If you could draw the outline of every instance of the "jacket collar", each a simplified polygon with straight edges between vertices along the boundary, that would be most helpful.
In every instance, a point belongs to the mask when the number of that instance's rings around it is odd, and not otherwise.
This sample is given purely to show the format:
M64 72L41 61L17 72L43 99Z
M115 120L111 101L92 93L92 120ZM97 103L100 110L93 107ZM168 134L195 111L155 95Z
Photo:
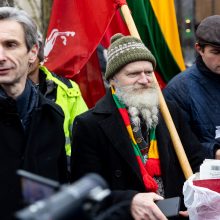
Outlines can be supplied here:
M0 116L4 116L2 114L2 112L6 112L10 114L13 113L17 113L16 104L15 100L8 96L7 95L4 90L0 87L0 111L1 115Z
M38 109L45 108L49 107L50 108L57 112L59 114L63 116L64 118L64 114L61 108L61 107L56 104L51 100L45 97L39 92L39 98L38 107L37 107Z
M107 114L111 114L117 110L116 106L112 97L111 90L109 89L106 93L106 95L99 101L97 103L94 108L94 113Z
M33 109L37 106L38 100L38 98L37 91L34 86L30 80L27 80L26 83L25 87L21 95L20 95L15 99L14 99L7 95L5 91L0 86L0 101L1 105L0 109L6 112L10 111L14 110L12 111L19 114L22 120L24 116L31 113Z
M0 110L3 110L4 108L4 111L11 112L13 108L13 112L16 112L16 101L7 95L1 87L0 88L0 101L1 105L0 106ZM36 107L37 109L41 109L42 107L49 106L60 114L63 115L62 109L52 101L46 98L39 92L37 92L37 96L39 96L37 102Z
M202 75L205 76L205 77L218 82L219 84L220 80L220 75L211 71L205 64L200 54L198 57L197 55L196 61L196 65ZM205 80L206 82L206 79Z

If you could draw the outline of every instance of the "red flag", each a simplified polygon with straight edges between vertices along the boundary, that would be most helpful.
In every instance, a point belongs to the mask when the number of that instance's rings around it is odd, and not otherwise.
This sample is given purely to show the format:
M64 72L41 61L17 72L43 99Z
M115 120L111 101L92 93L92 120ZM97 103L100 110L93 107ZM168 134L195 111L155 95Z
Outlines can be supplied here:
M92 55L89 60L83 68L81 69L80 74L76 74L72 79L76 82L77 82L80 87L83 97L86 103L89 108L93 107L98 100L103 96L105 95L105 89L101 72L100 67L99 61L97 56L97 52L95 51Z
M100 69L98 63L97 55L95 50L103 37L118 7L126 3L126 0L103 0L99 1L95 0L54 0L45 45L45 60L44 64L50 70L65 77L75 80L80 86L84 98L88 106L91 107L105 94L105 90Z
M97 53L96 49L90 58L80 72L80 74L75 75L73 78L79 85L83 94L83 96L89 108L94 106L95 103L105 94L105 90L103 82L103 74L105 73L101 73L100 63L98 59ZM100 43L106 49L109 45L111 36L119 32L124 34L125 35L129 35L129 32L126 25L123 20L120 14L120 10L117 10L108 28L105 33L104 37Z
M122 16L120 12L120 9L118 9L113 18L107 30L106 31L104 36L101 42L101 45L102 43L103 47L108 48L110 44L110 39L113 35L117 33L121 33L125 35L130 35L129 31L125 22L124 21Z
M54 0L45 46L45 65L51 70L69 78L78 73L88 60L97 47L103 36L117 9L119 2L115 0L103 0L99 1L95 0Z

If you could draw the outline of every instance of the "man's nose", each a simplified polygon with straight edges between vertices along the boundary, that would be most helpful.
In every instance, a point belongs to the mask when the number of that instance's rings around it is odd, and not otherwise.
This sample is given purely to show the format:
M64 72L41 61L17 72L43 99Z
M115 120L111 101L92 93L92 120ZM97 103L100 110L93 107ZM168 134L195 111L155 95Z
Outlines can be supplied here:
M1 45L0 48L0 62L2 62L6 61L6 54L4 49Z
M152 77L148 74L147 74L144 72L143 71L140 75L140 77L138 81L140 84L147 84L152 82Z

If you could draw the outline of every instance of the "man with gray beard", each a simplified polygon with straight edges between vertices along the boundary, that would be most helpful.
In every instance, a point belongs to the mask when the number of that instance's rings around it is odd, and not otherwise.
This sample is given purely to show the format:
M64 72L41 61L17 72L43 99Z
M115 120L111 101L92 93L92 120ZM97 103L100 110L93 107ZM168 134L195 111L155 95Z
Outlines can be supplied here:
M138 116L142 116L143 122L145 122L148 128L151 128L156 126L158 122L158 93L154 82L151 83L153 84L148 87L144 85L138 85L132 86L134 85L126 86L115 86L115 93L118 98L127 106L128 112L130 116L131 121L137 126L139 126L141 121L140 117Z
M108 202L114 205L118 205L118 209L108 217L110 219L130 219L163 220L167 219L157 206L154 201L176 196L182 196L182 187L185 180L184 176L173 148L171 139L167 128L159 110L158 101L158 95L152 75L156 65L155 59L151 52L145 47L141 40L130 36L124 36L121 34L117 34L112 37L110 46L108 49L108 57L105 77L110 82L111 87L105 96L98 102L94 108L76 118L73 129L72 158L71 156L72 181L76 180L87 173L92 172L98 173L107 181L112 192ZM204 158L200 144L183 119L182 114L177 107L168 102L168 106L179 134L192 168L194 172L197 171ZM187 212L180 212L180 216L176 217L175 219L185 218ZM183 203L180 210L184 210ZM119 204L124 204L122 209Z

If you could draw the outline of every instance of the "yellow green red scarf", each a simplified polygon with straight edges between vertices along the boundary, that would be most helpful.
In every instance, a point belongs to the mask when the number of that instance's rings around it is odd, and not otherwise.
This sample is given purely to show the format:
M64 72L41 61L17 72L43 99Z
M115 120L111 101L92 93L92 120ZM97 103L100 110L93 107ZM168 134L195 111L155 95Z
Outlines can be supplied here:
M143 180L146 190L152 192L157 192L158 188L158 184L157 183L153 177L156 176L161 176L161 173L159 156L155 134L155 128L151 129L150 132L150 143L147 160L145 163L143 156L137 143L134 137L128 113L126 108L124 104L120 102L118 98L115 94L115 92L113 88L111 88L113 98L115 102L117 107L126 127L131 140L131 143L134 150Z

